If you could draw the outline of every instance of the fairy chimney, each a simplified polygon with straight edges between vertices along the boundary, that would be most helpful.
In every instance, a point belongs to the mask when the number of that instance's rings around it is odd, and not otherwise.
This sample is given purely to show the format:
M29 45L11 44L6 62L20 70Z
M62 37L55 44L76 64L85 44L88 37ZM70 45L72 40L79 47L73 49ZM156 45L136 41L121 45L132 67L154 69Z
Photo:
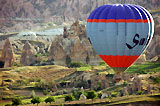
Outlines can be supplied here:
M22 64L26 66L28 66L36 62L37 59L35 55L35 50L33 46L27 41L26 41L25 45L24 45L21 57L20 62Z
M2 52L1 59L0 60L4 62L4 67L11 67L14 62L15 58L14 60L14 54L12 45L9 39L10 38L7 38L3 47Z

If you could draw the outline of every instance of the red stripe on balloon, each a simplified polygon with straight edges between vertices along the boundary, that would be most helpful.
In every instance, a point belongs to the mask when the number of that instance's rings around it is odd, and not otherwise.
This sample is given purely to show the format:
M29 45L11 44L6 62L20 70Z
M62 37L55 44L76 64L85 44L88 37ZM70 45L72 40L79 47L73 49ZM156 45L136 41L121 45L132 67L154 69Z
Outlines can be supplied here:
M143 19L145 20L140 19L136 20L137 19L127 19L129 20L123 19L116 19L118 20L114 19L88 19L87 22L94 22L98 23L102 22L107 23L111 22L118 23L122 22L127 23L133 22L136 23L146 23L151 22L151 19Z
M137 60L137 58L141 55L137 55L133 56L132 55L128 56L124 55L123 56L115 55L117 56L109 55L98 55L111 67L129 67L133 62Z

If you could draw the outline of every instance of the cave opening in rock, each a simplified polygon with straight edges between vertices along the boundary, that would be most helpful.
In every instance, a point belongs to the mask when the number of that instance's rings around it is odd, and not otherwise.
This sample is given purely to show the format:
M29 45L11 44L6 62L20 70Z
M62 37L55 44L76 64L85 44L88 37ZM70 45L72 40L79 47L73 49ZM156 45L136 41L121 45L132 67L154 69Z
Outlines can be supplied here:
M4 61L0 61L0 68L4 68Z

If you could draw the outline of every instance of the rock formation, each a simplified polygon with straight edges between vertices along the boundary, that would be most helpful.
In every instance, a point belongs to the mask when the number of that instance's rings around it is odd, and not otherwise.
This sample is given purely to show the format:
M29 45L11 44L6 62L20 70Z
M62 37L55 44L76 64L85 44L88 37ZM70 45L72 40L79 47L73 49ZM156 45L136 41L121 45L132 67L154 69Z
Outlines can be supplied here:
M11 67L11 66L14 62L14 54L11 42L10 43L9 38L7 38L5 42L4 46L2 50L2 54L0 60L1 61L5 62L4 63L4 67Z
M29 30L33 28L35 28L35 26L40 26L41 21L42 22L53 22L58 24L63 22L74 21L78 19L85 21L93 9L97 8L99 6L106 4L110 4L121 3L121 1L119 0L64 0L37 0L24 0L26 1L20 0L0 0L0 8L1 6L0 13L1 18L0 23L0 31L4 32L13 31L15 32L23 30ZM160 8L160 5L159 0L147 0L149 1L143 0L125 0L125 3L130 4L137 4L145 7L145 8L149 10L151 9ZM5 18L5 17L9 17L10 18Z
M135 77L133 81L132 90L132 92L136 93L137 91L141 91L142 86L142 82L141 78L137 77Z
M146 62L146 56L147 55L143 54L136 60L136 63L141 63Z
M154 30L155 28L154 33L154 35L151 42L150 43L148 49L147 48L145 55L146 53L146 59L149 60L150 60L155 57L159 55L160 55L160 15L158 14L153 14L155 25Z
M101 99L108 98L108 94L107 93L103 93L101 97Z
M81 94L79 100L86 100L88 98L83 94Z
M33 46L27 41L26 40L25 46L24 44L21 56L20 63L26 66L32 65L32 64L36 63L37 59L35 55L36 53L36 52Z
M63 46L62 45L59 41L59 38L58 35L52 43L51 48L50 46L50 51L49 52L50 56L49 60L54 60L54 63L58 65L66 65L66 53Z
M124 87L122 91L123 96L128 95L128 88L126 87Z
M80 25L78 21L71 25L70 29L68 31L64 26L64 31L63 35L62 35L55 37L55 39L52 43L51 47L50 48L50 55L49 59L55 61L55 64L60 65L66 65L70 63L68 62L77 61L81 61L82 63L93 64L97 64L99 59L100 59L96 54L94 50L93 50L91 45L88 39L87 39L85 27L84 25Z

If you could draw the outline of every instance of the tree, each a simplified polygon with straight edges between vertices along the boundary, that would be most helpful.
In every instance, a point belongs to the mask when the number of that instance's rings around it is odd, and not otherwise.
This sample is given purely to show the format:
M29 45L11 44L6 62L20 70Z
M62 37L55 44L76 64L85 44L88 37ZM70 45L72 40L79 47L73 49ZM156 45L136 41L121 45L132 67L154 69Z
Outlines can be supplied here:
M70 95L66 95L68 96L65 96L65 101L71 101L75 100L74 96Z
M70 65L71 68L75 68L83 66L82 65L82 63L80 62L71 62Z
M20 98L13 98L12 101L12 105L16 105L17 106L22 104L22 102Z
M86 94L86 92L81 91L75 92L77 91L73 91L73 95L78 101L79 99L81 94L87 95Z
M97 98L97 93L93 90L89 91L87 93L87 99L92 99L92 100Z
M52 96L49 97L45 99L45 102L48 103L48 101L51 105L51 102L55 102L55 98Z
M38 106L38 105L41 101L40 97L33 97L31 101L32 104L36 104L37 102L37 106Z
M3 68L4 66L4 62L2 61L0 61L0 68Z
M71 60L70 56L67 55L66 57L66 61L67 67L69 67L71 62Z

